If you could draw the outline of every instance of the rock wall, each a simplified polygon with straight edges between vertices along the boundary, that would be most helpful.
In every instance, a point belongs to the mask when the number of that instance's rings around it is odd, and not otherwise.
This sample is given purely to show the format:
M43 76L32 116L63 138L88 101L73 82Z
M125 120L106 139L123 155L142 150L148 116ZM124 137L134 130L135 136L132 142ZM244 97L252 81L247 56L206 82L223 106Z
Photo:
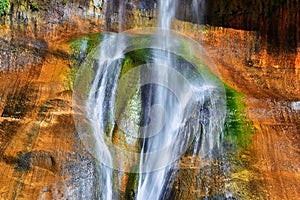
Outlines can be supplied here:
M98 198L97 189L90 186L97 185L97 172L94 161L78 138L73 120L74 113L72 109L72 88L69 84L72 71L71 51L68 41L81 36L106 30L118 30L118 7L113 3L108 9L109 14L105 18L102 1L65 0L42 0L38 1L12 0L7 15L1 15L0 38L0 148L0 199L58 199L75 197L82 198ZM211 1L206 6L203 23L215 26L178 21L173 24L173 28L202 44L217 66L218 72L215 72L227 85L246 94L245 100L248 105L247 115L253 122L257 130L253 138L253 144L247 150L252 172L238 172L229 180L220 180L226 182L242 181L245 186L244 191L250 191L248 197L254 199L296 199L299 194L299 150L299 110L291 104L300 101L299 85L300 81L299 18L298 1L270 1L256 1L252 4L247 1ZM153 1L129 1L126 11L123 15L124 21L122 29L128 29L155 25L156 21ZM177 18L182 20L196 22L191 9L192 0L180 5ZM189 186L174 186L181 191L180 195L190 198ZM188 180L194 181L194 173L190 171L182 174L189 174ZM250 190L260 186L259 194L255 193L259 190ZM187 168L183 159L181 168ZM95 196L83 196L88 193Z
M267 0L263 1L257 0L248 0L242 1L238 0L228 1L224 0L214 1L204 1L205 3L196 8L200 11L198 15L195 14L195 8L192 3L192 1L181 0L180 5L178 8L177 17L178 19L195 23L208 24L214 26L218 26L237 29L253 31L257 31L261 37L265 38L268 45L267 47L268 51L278 52L280 50L295 52L297 52L297 47L299 47L300 37L300 10L299 12L300 2L297 0Z

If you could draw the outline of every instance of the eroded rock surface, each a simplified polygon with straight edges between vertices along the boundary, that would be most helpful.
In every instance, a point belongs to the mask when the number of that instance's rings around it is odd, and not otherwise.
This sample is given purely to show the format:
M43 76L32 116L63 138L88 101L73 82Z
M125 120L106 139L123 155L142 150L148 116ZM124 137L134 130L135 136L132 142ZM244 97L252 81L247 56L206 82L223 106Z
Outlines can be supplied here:
M9 15L2 20L0 36L0 150L0 199L99 199L96 167L94 159L80 142L73 120L74 113L72 109L72 88L69 75L73 69L71 65L71 52L67 41L88 34L98 32L104 29L104 17L100 7L94 7L92 1L75 1L65 4L61 1L39 1L39 11L33 10L23 0L21 5L14 2ZM270 40L254 31L233 30L229 28L202 26L185 22L176 21L172 28L193 38L202 44L217 66L218 72L214 71L227 85L245 94L245 101L247 105L247 118L254 122L255 131L251 143L240 156L242 161L230 160L238 163L238 167L231 176L208 176L215 171L219 170L221 163L205 163L200 160L190 161L194 158L185 155L180 162L178 178L185 177L180 181L176 180L173 197L195 199L203 194L196 193L196 187L205 187L196 181L201 178L219 190L220 194L216 194L214 198L225 198L222 193L222 185L231 184L235 191L234 197L253 199L299 199L300 183L299 171L300 165L299 151L300 109L296 106L300 99L300 53L298 40L293 51L285 49L272 49ZM135 12L128 18L133 20L134 24L127 23L129 28L155 25L155 17L152 12ZM116 16L112 16L110 30L117 30ZM289 35L285 29L283 35Z

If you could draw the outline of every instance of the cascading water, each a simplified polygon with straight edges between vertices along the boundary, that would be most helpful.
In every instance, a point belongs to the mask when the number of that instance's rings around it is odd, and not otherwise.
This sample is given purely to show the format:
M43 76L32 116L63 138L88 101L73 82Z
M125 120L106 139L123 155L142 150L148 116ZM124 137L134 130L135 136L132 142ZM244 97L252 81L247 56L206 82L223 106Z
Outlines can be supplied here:
M88 117L94 130L93 132L96 144L96 149L97 157L102 159L106 161L105 163L112 163L113 159L111 153L106 145L105 140L106 125L113 122L114 116L110 116L111 113L113 113L115 92L119 73L120 73L120 61L123 57L123 51L125 48L126 41L118 38L118 36L112 36L109 38L103 38L106 39L100 50L100 58L102 58L99 63L94 82L92 85L87 102L87 111ZM108 200L113 199L113 170L110 168L103 165L100 165L101 176L102 180L102 198ZM103 95L109 93L111 95Z
M191 46L196 42L184 38L180 35L171 31L171 23L175 15L177 0L159 0L158 29L150 36L142 36L141 43L149 39L149 44L132 48L130 36L124 33L105 35L101 44L97 51L98 57L93 74L93 80L87 97L81 94L77 98L75 94L76 105L83 105L80 109L85 114L77 121L77 129L84 134L89 135L85 142L87 146L93 146L91 152L99 161L101 198L106 200L121 198L120 189L123 185L120 177L124 176L124 172L132 172L138 174L134 198L139 200L150 199L148 200L166 199L170 192L178 167L178 158L188 150L193 157L211 157L211 150L217 146L224 119L224 99L220 99L225 93L215 81L206 76L205 72L196 73L197 69L192 63L194 51ZM128 77L121 75L125 57L129 51L133 52L143 48L149 50L149 55L142 66L137 67L127 73ZM141 74L137 77L140 87L133 95L126 97L119 94L127 94L119 91L120 87L127 84L133 74ZM123 131L124 143L128 146L134 144L135 151L124 150L114 142L119 130ZM122 16L124 5L119 1L119 21L122 21ZM133 110L126 115L122 114L126 107ZM78 77L78 81L80 86L82 77ZM184 50L184 44L191 48ZM205 54L201 48L199 54ZM119 24L119 30L123 26Z
M154 96L149 98L147 105L150 105L149 112L158 107L151 106L154 104L160 105L161 109L165 111L163 114L158 111L155 112L157 116L151 116L151 118L157 118L161 121L165 121L164 127L158 136L153 137L143 141L144 145L142 151L146 156L141 158L140 167L141 173L145 167L159 161L157 159L169 160L176 151L170 146L166 146L167 150L165 154L162 154L160 158L156 158L156 160L151 160L152 157L147 156L148 152L158 151L158 148L164 148L168 143L169 139L178 137L178 130L177 125L181 123L183 115L181 112L178 112L178 102L176 105L176 100L165 88L152 86L150 89L150 93ZM164 168L153 172L140 174L138 188L137 199L160 199L164 194L165 185L172 180L171 176L171 172L175 165L175 163L164 167ZM176 0L159 0L159 9L158 24L161 29L163 29L160 33L164 35L156 35L156 41L162 49L166 49L171 43L171 38L167 37L169 28L170 30L172 19L175 14L175 10L177 2ZM154 66L160 66L159 71L153 70L152 73L152 82L155 83L163 81L169 81L168 66L171 66L175 64L173 61L169 52L163 52L163 55L159 55L157 53L153 53ZM164 59L160 59L162 56L166 57ZM151 132L153 130L146 130L147 132ZM147 143L147 147L145 147L145 143Z

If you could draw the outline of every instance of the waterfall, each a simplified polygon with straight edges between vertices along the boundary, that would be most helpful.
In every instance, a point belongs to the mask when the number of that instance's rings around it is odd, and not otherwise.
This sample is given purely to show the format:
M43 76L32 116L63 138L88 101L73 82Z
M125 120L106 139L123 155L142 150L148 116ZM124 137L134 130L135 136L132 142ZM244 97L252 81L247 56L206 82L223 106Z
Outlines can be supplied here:
M80 93L76 105L86 102L80 109L85 113L76 120L78 131L90 136L85 141L85 145L92 146L89 150L99 162L101 199L108 200L120 198L121 178L127 172L133 172L138 174L134 198L138 200L152 200L167 199L179 166L178 159L188 151L194 157L208 158L212 156L212 151L218 144L224 120L224 100L219 98L224 96L223 90L214 80L207 76L205 70L197 72L198 67L193 62L195 48L200 55L205 54L204 50L195 44L196 42L175 33L171 30L172 21L175 16L178 0L159 0L158 29L150 36L140 36L140 41L151 40L150 44L138 48L149 49L149 58L143 66L135 67L134 71L140 74L138 80L140 87L134 95L129 98L134 99L135 103L128 103L124 96L118 96L118 86L126 84L125 77L120 75L127 53L136 49L131 47L132 36L125 33L111 34L105 34L103 39L97 50L98 58L92 73L94 77L91 83L87 99ZM124 132L125 142L140 145L139 152L130 152L119 147L115 147L114 141L115 131L120 129ZM119 106L124 107L137 107L141 101L141 111L139 116L136 108L127 116L120 120ZM121 21L127 1L119 1L119 30L123 29ZM205 65L213 65L213 62L206 62ZM205 62L205 55L200 62ZM78 82L81 83L80 79L86 76L82 75ZM184 43L188 48L183 49ZM86 69L91 67L89 62ZM126 72L130 79L130 72ZM134 128L139 124L139 128Z
M171 24L173 17L174 19L176 9L177 1L178 0L160 0L159 3L159 11L158 22L158 26L163 29L165 29L167 30L171 28Z
M182 139L178 136L179 132L176 124L180 124L183 116L182 111L177 112L180 109L174 98L167 90L166 88L157 87L157 88L152 87L150 89L154 99L150 98L148 105L153 107L149 107L150 113L154 108L156 115L150 118L156 118L165 122L164 127L161 132L157 136L144 140L144 144L147 143L147 148L143 145L142 152L146 155L141 159L140 166L140 171L142 172L144 168L156 162L161 162L157 159L163 159L168 161L172 160L172 154L177 152L172 146L168 146L168 141L172 138ZM172 164L165 166L161 169L148 173L141 173L139 179L137 199L151 199L156 200L161 199L164 195L165 186L171 181L171 174L175 164ZM158 26L164 31L158 32L156 37L156 43L159 44L161 49L166 49L171 43L168 31L170 31L172 19L174 18L177 1L175 0L159 0L159 7ZM155 83L165 81L169 81L169 70L168 66L172 66L175 64L173 61L169 52L163 52L164 60L160 59L161 55L156 54L158 53L153 53L154 66L160 66L158 70L152 70L152 82ZM167 149L164 154L160 155L162 157L154 159L148 155L149 152L158 151L163 147ZM153 104L159 105L164 112L159 112L156 106L152 106ZM149 132L153 130L146 130ZM159 35L161 33L164 35Z
M116 88L121 66L121 60L123 57L123 51L126 46L126 40L118 38L121 36L112 35L114 36L105 36L104 41L100 49L100 62L98 63L98 67L87 101L87 116L93 128L93 133L96 140L96 157L101 159L105 165L100 165L102 189L102 199L109 200L113 199L113 169L109 167L112 166L113 159L109 148L106 144L105 138L106 134L106 127L109 123L113 125L114 117L112 114L114 109L115 95Z
M203 18L205 7L205 0L193 0L192 2L192 6L193 10L196 15L196 19L198 24L199 24L203 23L204 17Z

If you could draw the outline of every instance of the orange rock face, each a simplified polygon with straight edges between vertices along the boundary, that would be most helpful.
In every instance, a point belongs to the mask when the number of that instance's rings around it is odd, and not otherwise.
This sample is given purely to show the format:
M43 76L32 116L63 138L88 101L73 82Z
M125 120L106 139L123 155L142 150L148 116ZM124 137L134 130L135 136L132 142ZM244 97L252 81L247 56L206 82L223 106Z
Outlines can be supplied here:
M70 52L68 41L86 34L100 32L103 28L103 19L91 17L83 18L74 14L71 20L64 23L51 25L40 23L37 27L31 22L26 28L22 23L19 30L17 24L1 26L1 41L0 99L0 199L67 199L75 196L88 199L97 198L97 171L94 167L94 159L85 149L78 138L73 120L73 116L77 114L72 111L72 89L68 81L68 74L72 69L70 65ZM248 172L236 174L232 177L244 180L248 199L298 199L300 195L300 168L299 139L300 131L300 111L294 102L300 101L300 48L295 52L287 52L276 49L271 52L265 39L255 32L216 27L208 27L204 29L198 25L194 25L178 21L174 23L174 29L193 38L201 43L215 63L218 70L214 72L229 86L245 94L245 101L247 105L247 116L254 124L255 132L252 138L252 144L247 148L249 163ZM195 179L193 172L189 170L187 179L174 187L180 189L184 198L197 197L195 186L183 185ZM151 26L154 21L143 19L136 23L136 27L141 26ZM224 177L211 177L210 183L218 180L223 183L231 183ZM128 179L127 175L121 178L122 187L121 191L125 192ZM193 166L185 165L184 159L181 164L181 168L185 169ZM83 191L89 191L89 196L84 196ZM208 165L202 162L201 167ZM251 184L255 184L252 190Z
M198 25L177 21L174 26L175 29L197 40L205 49L216 65L217 69L212 69L213 72L222 79L225 84L245 94L244 100L247 106L247 118L253 122L256 131L252 137L252 144L245 149L245 158L249 161L249 165L245 168L246 170L233 174L231 180L225 180L221 178L219 180L231 183L236 190L241 192L234 195L242 199L296 199L300 197L299 188L299 168L300 164L299 147L300 123L299 121L300 113L299 107L295 106L300 98L300 88L298 87L300 79L299 72L299 68L300 48L295 52L289 52L279 49L268 49L266 40L253 31L247 31L237 30L219 27L202 27ZM185 189L188 191L179 193L187 198L193 193L189 189ZM183 177L195 176L188 173L183 173ZM242 182L242 185L237 183Z

